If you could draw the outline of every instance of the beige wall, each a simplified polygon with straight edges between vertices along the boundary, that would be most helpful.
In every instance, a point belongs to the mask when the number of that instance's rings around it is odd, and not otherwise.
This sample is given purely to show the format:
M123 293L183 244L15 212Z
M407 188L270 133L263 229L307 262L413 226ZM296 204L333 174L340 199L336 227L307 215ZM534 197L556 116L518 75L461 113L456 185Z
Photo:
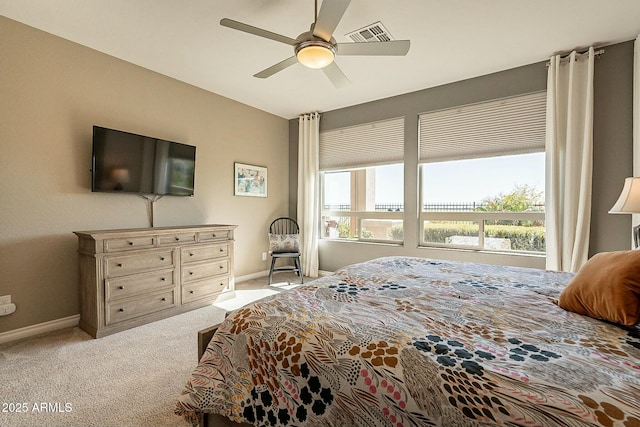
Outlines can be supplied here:
M155 204L155 226L165 226L214 223L237 224L235 274L240 277L268 269L260 254L269 247L266 232L271 219L288 212L288 122L284 119L180 82L2 17L0 18L0 295L10 294L18 309L14 314L0 318L0 333L73 315L79 313L78 268L74 230L148 227L146 201L137 196L94 193L90 191L91 141L93 124L190 144L197 146L195 196L191 198L164 197ZM233 196L233 161L268 166L268 198L238 197Z

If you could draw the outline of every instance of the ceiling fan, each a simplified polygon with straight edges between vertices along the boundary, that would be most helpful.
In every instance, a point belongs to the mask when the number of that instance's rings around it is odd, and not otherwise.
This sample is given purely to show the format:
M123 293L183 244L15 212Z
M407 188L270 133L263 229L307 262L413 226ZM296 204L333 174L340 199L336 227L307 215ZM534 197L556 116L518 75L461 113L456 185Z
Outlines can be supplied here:
M350 83L348 79L334 61L335 55L384 55L399 56L406 55L410 46L410 40L349 43L337 43L332 35L350 3L351 0L323 0L319 13L317 7L317 0L315 0L314 18L315 22L311 24L310 30L301 34L295 39L233 20L225 18L220 21L220 25L283 43L293 47L295 55L284 60L255 74L254 77L261 78L267 78L298 62L310 68L322 70L336 88L344 87Z

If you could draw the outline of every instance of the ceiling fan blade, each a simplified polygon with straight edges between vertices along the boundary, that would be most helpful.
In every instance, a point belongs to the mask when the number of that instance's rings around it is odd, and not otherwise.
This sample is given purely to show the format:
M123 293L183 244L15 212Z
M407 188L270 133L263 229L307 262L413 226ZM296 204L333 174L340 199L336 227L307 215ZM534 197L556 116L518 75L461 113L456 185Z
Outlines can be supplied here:
M342 88L348 86L350 83L349 79L345 75L335 62L333 62L327 66L322 69L326 75L336 88Z
M286 59L254 75L254 77L261 78L265 78L269 77L278 72L283 70L288 67L298 62L296 55L291 57Z
M400 40L396 41L376 42L343 43L337 43L337 55L392 55L399 56L406 55L410 47L410 40Z
M320 9L314 26L313 35L321 38L326 41L330 41L333 33L345 12L351 0L323 0L322 4Z
M293 46L298 42L295 39L275 33L243 23L226 18L224 18L220 21L220 25L262 37L276 41Z

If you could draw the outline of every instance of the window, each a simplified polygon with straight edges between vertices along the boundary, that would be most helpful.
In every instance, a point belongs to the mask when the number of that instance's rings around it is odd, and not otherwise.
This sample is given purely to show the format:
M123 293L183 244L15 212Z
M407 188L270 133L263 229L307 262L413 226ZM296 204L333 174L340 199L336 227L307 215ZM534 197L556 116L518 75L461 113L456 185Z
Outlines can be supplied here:
M420 205L420 244L424 246L449 247L483 250L545 253L544 207L545 169L544 138L546 93L537 93L424 114L419 117L420 135Z
M394 164L342 171L332 172L324 172L323 177L323 232L322 237L327 238L402 243L404 169L403 164Z
M402 162L404 150L404 118L393 119L320 133L320 160L322 195L321 236L325 238L374 242L401 243L403 239L402 229L404 193L404 167Z

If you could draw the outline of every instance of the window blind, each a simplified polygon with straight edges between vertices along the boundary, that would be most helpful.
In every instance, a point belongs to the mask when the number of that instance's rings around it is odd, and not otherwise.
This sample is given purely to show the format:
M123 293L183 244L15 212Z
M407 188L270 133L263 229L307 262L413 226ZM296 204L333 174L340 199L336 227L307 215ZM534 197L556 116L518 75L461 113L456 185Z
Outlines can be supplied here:
M419 116L420 159L422 163L529 153L545 150L546 91L528 94L426 113Z
M402 162L404 157L404 117L396 118L343 128L320 132L319 151L319 168L324 171L381 165Z

